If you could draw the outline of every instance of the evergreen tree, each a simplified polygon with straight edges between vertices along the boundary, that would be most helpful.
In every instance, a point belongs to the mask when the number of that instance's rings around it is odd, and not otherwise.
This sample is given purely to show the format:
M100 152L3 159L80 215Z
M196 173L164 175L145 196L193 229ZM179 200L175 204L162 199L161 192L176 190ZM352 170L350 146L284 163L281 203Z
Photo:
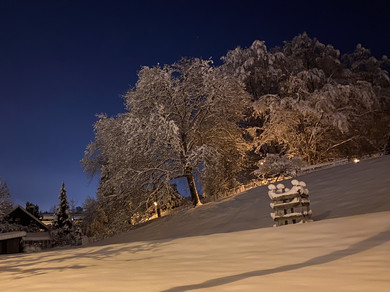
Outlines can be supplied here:
M60 202L57 207L56 210L54 224L54 228L62 231L66 234L70 233L72 229L72 222L70 216L70 211L66 193L64 181L62 184L61 192L59 196Z
M30 202L26 202L26 207L25 209L34 216L40 220L42 220L42 217L39 210L39 206L34 204Z
M6 183L7 182L2 181L0 177L0 221L12 208L11 195Z

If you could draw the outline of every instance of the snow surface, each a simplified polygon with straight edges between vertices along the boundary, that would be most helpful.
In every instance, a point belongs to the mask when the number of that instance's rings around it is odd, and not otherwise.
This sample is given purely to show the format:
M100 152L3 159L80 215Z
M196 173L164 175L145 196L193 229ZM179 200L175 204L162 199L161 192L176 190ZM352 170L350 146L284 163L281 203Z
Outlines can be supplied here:
M315 222L272 228L273 222L269 215L272 210L269 206L268 190L266 186L254 189L221 201L182 211L176 215L158 219L138 229L87 247L73 249L55 250L32 254L0 255L0 291L39 291L46 289L61 291L390 291L390 156L387 156L319 171L298 177L307 183Z

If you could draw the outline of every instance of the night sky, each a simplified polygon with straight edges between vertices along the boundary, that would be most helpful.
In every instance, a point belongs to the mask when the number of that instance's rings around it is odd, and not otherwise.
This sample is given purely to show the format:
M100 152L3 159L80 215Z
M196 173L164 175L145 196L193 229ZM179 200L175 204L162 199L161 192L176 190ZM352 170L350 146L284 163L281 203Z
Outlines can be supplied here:
M15 204L25 205L27 200L39 205L41 210L48 210L57 203L62 181L66 184L68 197L81 206L87 196L95 196L98 179L91 180L83 171L80 162L86 146L93 138L93 124L96 120L95 114L104 112L111 116L124 111L121 95L136 82L136 75L141 66L172 63L185 56L211 58L218 63L221 56L238 46L247 47L256 39L265 40L268 47L279 45L304 31L324 43L333 45L343 53L352 51L358 43L370 49L374 56L390 55L390 5L382 1L279 1L123 1L0 0L0 177L7 182Z

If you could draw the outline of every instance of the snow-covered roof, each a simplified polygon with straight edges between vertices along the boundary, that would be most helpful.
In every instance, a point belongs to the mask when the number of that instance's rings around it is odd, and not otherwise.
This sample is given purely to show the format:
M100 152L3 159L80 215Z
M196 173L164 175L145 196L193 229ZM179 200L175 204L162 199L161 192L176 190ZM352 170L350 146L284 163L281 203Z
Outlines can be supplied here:
M37 241L46 240L50 240L52 239L49 233L50 232L35 232L33 233L28 233L25 235L23 239L26 241Z
M41 229L48 230L48 228L42 221L37 218L32 214L25 209L19 205L16 207L6 215L6 217L9 216L17 210L19 209L20 210L35 221Z
M26 232L22 231L16 231L14 232L0 233L0 240L4 240L16 238L23 237L26 235Z

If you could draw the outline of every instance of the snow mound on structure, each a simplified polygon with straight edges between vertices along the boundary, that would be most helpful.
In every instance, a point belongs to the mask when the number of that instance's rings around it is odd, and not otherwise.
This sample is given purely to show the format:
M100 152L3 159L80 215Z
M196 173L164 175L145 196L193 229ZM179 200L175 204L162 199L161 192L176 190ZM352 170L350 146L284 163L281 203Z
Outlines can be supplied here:
M357 164L352 163L322 170L303 175L298 178L299 181L304 181L310 191L311 208L314 221L390 210L390 198L389 194L390 186L390 156L384 156L379 158L365 160ZM196 208L184 210L174 215L161 218L139 228L103 241L96 244L101 244L168 239L238 231L269 227L273 226L273 221L269 214L271 213L270 202L268 195L268 186L261 186L217 202L208 203Z

